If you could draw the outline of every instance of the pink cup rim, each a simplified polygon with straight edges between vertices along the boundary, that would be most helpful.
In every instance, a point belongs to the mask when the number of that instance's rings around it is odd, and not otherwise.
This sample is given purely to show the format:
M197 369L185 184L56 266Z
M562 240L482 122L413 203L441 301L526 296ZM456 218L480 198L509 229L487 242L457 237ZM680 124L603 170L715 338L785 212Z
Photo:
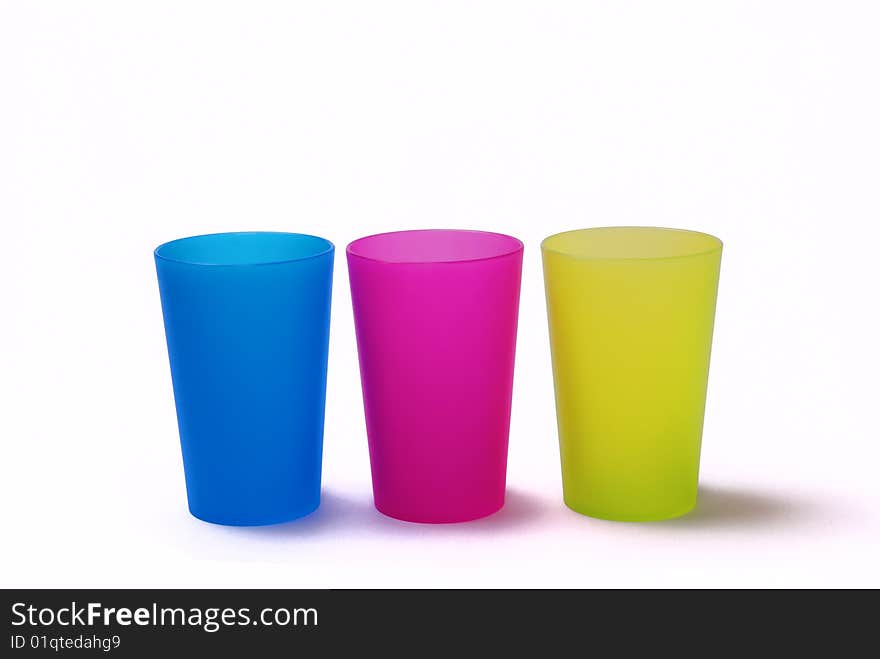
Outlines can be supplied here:
M346 252L349 256L386 264L447 264L483 261L506 257L523 251L524 245L519 239L506 234L477 230L451 229L416 229L377 233L359 238L348 244ZM460 244L462 238L470 239L467 250L456 253L455 247L447 245L443 246L432 246L427 254L425 250L425 238L432 234L437 237L443 236L449 238L455 236ZM397 243L395 250L388 249L391 241ZM408 245L400 238L411 238L412 242Z

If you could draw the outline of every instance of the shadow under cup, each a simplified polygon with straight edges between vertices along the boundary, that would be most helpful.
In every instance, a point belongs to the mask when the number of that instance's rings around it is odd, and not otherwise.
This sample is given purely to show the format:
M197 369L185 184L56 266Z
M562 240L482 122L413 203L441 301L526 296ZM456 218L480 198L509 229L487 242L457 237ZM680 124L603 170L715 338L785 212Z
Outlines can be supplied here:
M648 521L680 516L696 504L702 430L722 245L718 238L698 232L644 227L614 227L571 231L546 238L542 247L565 503L575 511L595 517L625 521Z
M519 240L505 235L475 231L427 230L381 234L356 240L348 246L347 252L376 508L388 516L412 522L441 523L468 521L494 513L504 505L508 438L523 246Z
M160 245L155 256L177 413L190 512L204 521L233 525L256 525L283 522L308 514L319 505L333 254L333 245L325 239L301 234L257 232L217 234L185 238Z

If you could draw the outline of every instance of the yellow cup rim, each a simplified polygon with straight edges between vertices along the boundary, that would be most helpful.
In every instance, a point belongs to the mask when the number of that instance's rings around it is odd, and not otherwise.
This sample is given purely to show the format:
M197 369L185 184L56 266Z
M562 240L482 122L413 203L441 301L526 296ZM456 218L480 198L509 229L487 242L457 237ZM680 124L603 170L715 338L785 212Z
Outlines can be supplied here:
M605 226L576 229L557 233L546 237L541 243L542 253L550 253L573 259L587 261L653 261L672 260L702 256L722 251L723 247L722 241L714 235L703 232L687 229L650 226ZM661 233L684 233L704 239L706 247L681 253L654 255L607 255L587 255L574 250L561 249L557 247L548 247L550 242L568 235L592 232L606 232L611 230L646 231Z

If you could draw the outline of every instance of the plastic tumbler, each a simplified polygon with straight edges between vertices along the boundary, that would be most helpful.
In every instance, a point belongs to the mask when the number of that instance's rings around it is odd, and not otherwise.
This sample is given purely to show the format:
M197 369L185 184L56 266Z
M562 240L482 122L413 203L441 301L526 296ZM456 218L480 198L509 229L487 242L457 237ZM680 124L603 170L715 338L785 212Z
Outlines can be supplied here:
M193 516L209 522L232 525L260 525L288 521L312 512L319 504L333 253L333 245L323 238L291 233L252 232L216 234L179 239L157 247L155 256L177 414L189 507Z
M700 449L722 244L713 236L693 231L640 227L615 227L570 231L546 238L542 247L565 503L571 509L588 516L621 521L649 521L675 517L687 513L696 503Z
M446 523L467 521L492 514L503 507L523 245L517 238L481 231L423 230L380 234L353 241L347 252L376 509L389 516L411 522Z

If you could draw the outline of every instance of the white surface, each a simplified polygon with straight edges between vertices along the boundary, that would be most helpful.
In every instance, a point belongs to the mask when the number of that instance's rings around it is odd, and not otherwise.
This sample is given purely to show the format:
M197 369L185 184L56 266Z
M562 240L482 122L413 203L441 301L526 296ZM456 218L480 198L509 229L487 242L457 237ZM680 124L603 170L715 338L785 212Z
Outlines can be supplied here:
M880 5L873 2L457 2L175 2L0 2L0 219L2 223L0 357L0 496L4 529L0 586L880 586L880 447L877 418L878 240ZM687 227L717 234L725 243L702 464L701 508L688 519L648 525L615 524L583 518L563 508L539 250L540 239L555 231L610 223ZM179 236L240 228L315 232L337 243L324 466L324 506L311 518L283 527L248 530L211 526L188 516L153 260L153 246ZM344 247L358 235L420 226L474 228L511 232L526 243L510 457L508 507L492 519L453 527L415 527L384 518L373 510Z

